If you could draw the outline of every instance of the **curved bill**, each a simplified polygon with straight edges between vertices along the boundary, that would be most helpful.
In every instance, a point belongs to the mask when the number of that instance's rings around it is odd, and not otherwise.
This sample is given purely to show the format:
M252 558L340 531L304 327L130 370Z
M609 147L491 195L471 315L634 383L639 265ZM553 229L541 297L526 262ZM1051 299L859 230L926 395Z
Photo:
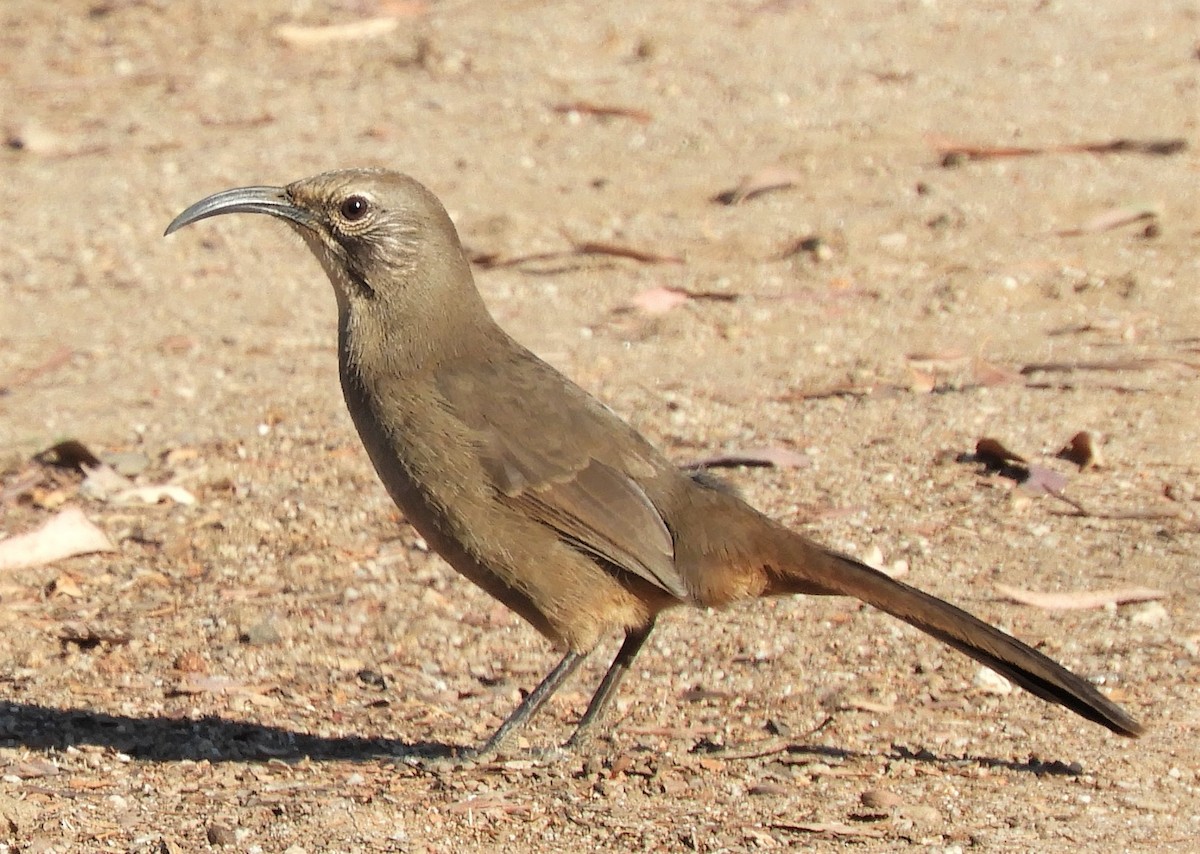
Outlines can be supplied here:
M253 186L222 191L209 196L191 205L178 215L166 228L164 237L189 224L214 216L231 213L261 213L289 220L308 227L312 226L312 215L291 202L284 188L269 186Z

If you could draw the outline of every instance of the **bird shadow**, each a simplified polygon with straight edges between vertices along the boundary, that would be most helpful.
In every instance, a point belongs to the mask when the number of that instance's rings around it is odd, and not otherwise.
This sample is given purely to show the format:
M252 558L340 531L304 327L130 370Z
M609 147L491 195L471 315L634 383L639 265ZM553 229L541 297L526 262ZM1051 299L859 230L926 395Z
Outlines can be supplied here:
M276 726L227 720L213 715L194 719L160 716L132 716L75 708L62 709L38 705L0 701L0 745L20 745L37 750L62 750L72 746L89 745L110 749L140 759L163 762L187 760L217 762L284 760L334 760L367 761L380 758L396 759L415 758L437 759L452 756L454 748L446 744L377 737L341 736L319 736Z
M1085 772L1079 763L1065 763L1059 760L1043 760L1033 755L1022 761L970 754L954 755L939 754L924 748L915 750L905 745L893 744L891 750L885 754L868 753L821 745L810 745L794 744L788 748L788 753L793 756L806 754L838 760L860 760L867 761L884 757L893 761L905 761L949 768L977 767L1043 776L1077 777Z
M318 736L278 726L228 720L215 716L192 718L123 715L77 708L60 709L41 705L0 701L0 744L43 751L64 750L72 746L91 745L154 762L200 761L219 762L289 761L310 760L319 761L436 760L452 758L459 748L445 743L377 737L343 736ZM1079 765L1030 758L1024 762L985 756L950 756L894 744L886 758L947 767L978 766L1040 776L1075 777L1083 772ZM880 755L827 745L791 743L782 751L792 756L807 755L836 761L871 761ZM692 753L708 753L701 743Z

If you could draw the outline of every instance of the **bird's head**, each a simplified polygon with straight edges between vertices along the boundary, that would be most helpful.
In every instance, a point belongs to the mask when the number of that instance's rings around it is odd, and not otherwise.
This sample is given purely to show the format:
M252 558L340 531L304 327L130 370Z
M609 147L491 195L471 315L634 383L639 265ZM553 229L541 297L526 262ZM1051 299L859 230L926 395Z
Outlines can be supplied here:
M334 285L349 299L386 297L388 291L447 269L457 273L467 266L453 223L436 197L416 180L397 172L375 169L352 169L324 173L283 186L253 186L226 190L201 199L178 215L165 230L167 235L199 220L227 213L261 213L277 217L291 224L321 261Z
M455 228L439 200L421 184L406 175L382 169L351 169L324 173L283 186L253 186L227 190L206 197L181 212L165 230L167 235L202 219L228 213L262 213L284 220L301 235L323 266L336 291L342 317L360 333L360 345L392 349L406 346L394 338L420 329L423 342L435 328L451 337L462 325L490 320L479 296Z

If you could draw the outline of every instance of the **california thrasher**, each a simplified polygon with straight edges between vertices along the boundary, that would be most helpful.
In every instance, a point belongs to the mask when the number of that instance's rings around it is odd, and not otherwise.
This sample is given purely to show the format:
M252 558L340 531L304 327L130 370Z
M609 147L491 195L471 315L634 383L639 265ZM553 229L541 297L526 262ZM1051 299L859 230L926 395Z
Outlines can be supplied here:
M663 611L676 605L719 607L748 597L800 594L853 596L922 630L991 668L1032 693L1125 736L1138 736L1144 727L1088 682L1021 642L954 606L819 545L763 515L728 491L683 472L614 413L507 335L490 316L478 291L455 228L437 198L415 180L387 170L332 171L282 187L247 187L214 194L185 209L168 227L165 234L207 217L234 212L267 213L292 225L321 263L334 288L338 310L340 380L348 410L380 479L412 525L451 566L524 618L566 654L476 753L488 753L544 703L604 636L619 629L626 637L569 741L573 746L598 718Z

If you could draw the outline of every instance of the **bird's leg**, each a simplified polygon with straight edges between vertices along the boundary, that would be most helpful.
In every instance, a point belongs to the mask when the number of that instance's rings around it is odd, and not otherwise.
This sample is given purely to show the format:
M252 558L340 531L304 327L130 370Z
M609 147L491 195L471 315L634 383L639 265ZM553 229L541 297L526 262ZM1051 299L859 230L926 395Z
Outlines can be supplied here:
M576 748L586 741L589 728L602 716L622 678L629 669L634 659L655 627L652 619L647 625L639 629L627 631L624 641L592 697L574 732L564 746L569 749Z
M492 754L512 732L524 725L531 716L536 713L574 671L582 661L584 656L574 651L568 651L559 662L533 691L529 693L517 707L482 746L459 751L458 756L465 759L477 759Z

